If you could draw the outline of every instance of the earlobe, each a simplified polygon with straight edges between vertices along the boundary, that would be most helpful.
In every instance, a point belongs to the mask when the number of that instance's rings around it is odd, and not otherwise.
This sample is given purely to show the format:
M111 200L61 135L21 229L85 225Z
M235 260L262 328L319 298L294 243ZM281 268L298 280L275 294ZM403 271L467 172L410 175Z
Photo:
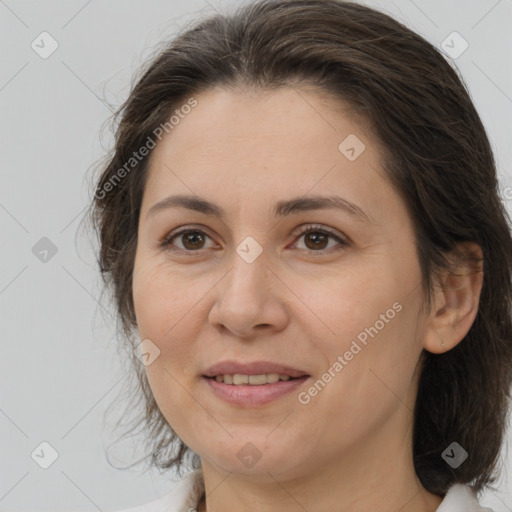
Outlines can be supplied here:
M442 353L452 349L465 337L475 320L478 310L479 300L483 283L483 254L479 245L472 242L464 242L457 245L462 252L463 256L453 260L451 269L443 271L433 295L432 307L427 319L426 331L423 346L428 351L434 353Z

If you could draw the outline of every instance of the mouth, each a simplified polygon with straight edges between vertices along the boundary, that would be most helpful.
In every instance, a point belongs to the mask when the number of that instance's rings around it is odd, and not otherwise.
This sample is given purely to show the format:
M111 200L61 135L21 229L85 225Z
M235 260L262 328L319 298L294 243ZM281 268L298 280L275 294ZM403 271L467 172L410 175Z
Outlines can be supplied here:
M207 370L202 376L211 391L219 398L233 405L248 407L270 402L290 393L295 390L312 376L301 370L271 362L260 361L249 363L240 363L232 361L226 361L214 365Z
M239 362L230 360L226 360L215 364L211 366L204 372L204 376L210 378L218 378L227 379L226 383L243 384L251 383L246 378L253 378L254 384L265 384L269 378L269 383L276 382L279 380L285 380L302 377L307 374L306 372L292 367L281 364L268 361ZM231 377L233 377L233 382L229 382ZM265 378L265 383L263 380L263 375Z
M300 377L292 377L286 374L269 373L267 374L248 375L246 374L220 374L213 377L206 377L228 385L238 386L243 385L258 386L275 383L281 381L297 380Z

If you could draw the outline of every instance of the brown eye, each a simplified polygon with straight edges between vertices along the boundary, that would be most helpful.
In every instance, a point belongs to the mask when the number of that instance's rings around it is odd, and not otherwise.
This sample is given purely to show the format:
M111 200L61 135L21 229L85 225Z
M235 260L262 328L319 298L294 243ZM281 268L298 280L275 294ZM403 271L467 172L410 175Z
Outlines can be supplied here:
M187 229L173 234L164 240L161 245L164 248L181 250L191 252L203 249L205 245L206 239L211 238L201 230L193 229L195 230ZM181 246L175 246L174 241L177 240L181 241Z
M189 231L181 235L181 239L183 244L185 248L193 250L199 248L201 248L204 243L205 239L202 233L198 231Z
M298 237L298 239L303 238L305 247L298 247L301 249L312 252L319 252L338 247L338 248L348 246L349 242L325 228L321 228L315 225L308 225ZM180 250L184 252L197 252L206 248L207 239L212 239L204 231L197 229L182 229L181 231L171 234L161 243L161 247L167 250ZM334 242L329 246L329 241Z
M310 232L304 235L305 244L308 248L313 250L318 249L324 249L328 243L330 236L324 233L316 231L318 232Z
M305 247L299 247L299 248L313 252L319 252L338 247L345 247L349 245L348 241L335 234L327 229L317 225L308 225L299 235L298 239L303 238ZM330 240L334 242L334 244L328 245Z

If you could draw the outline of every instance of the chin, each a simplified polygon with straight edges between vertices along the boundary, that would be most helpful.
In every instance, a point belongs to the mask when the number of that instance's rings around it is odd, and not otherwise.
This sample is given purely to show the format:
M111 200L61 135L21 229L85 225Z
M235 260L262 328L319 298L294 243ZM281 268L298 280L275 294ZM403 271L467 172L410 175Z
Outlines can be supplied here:
M221 445L216 453L211 453L211 445L209 446L210 450L206 458L210 464L214 465L220 470L224 472L250 476L260 482L273 482L278 475L292 476L301 474L301 470L310 465L310 460L304 465L304 457L300 457L296 449L277 439L272 443L265 439L266 434L260 437L256 436L247 436L242 440L232 440L226 445Z

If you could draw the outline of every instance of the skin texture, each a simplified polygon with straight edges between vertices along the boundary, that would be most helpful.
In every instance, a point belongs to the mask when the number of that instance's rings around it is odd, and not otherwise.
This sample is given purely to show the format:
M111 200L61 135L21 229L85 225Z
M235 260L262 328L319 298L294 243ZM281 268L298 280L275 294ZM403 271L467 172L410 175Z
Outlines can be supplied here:
M369 131L342 105L312 89L287 87L270 93L217 88L194 96L199 103L153 150L141 212L133 284L134 301L140 339L151 339L161 353L146 369L151 389L164 416L183 441L202 458L207 497L198 510L279 511L435 511L443 498L426 492L416 476L412 460L412 414L417 388L420 355L423 349L439 353L459 344L475 319L483 275L459 267L460 277L443 277L444 288L437 287L431 312L423 311L422 279L414 242L414 229L404 203L387 181L381 168L379 147ZM211 365L225 359L275 361L302 370L311 376L299 389L263 406L239 406L226 403L212 392L201 374ZM299 212L278 219L270 211L275 202L299 196L336 194L360 206L372 221L365 222L341 210L321 209ZM308 404L299 403L298 393L309 389L348 350L358 334L375 324L396 302L403 307L362 348ZM225 219L181 208L170 208L146 217L152 205L172 194L198 195L225 209ZM367 148L352 162L337 147L350 134L355 134ZM235 249L250 235L264 251L250 264ZM203 230L204 239L195 241L179 235L167 249L159 245L178 227ZM236 453L250 441L262 458L248 468ZM311 222L335 233L346 245L331 237L314 242L319 229L305 227ZM468 251L481 256L478 245L466 244Z

